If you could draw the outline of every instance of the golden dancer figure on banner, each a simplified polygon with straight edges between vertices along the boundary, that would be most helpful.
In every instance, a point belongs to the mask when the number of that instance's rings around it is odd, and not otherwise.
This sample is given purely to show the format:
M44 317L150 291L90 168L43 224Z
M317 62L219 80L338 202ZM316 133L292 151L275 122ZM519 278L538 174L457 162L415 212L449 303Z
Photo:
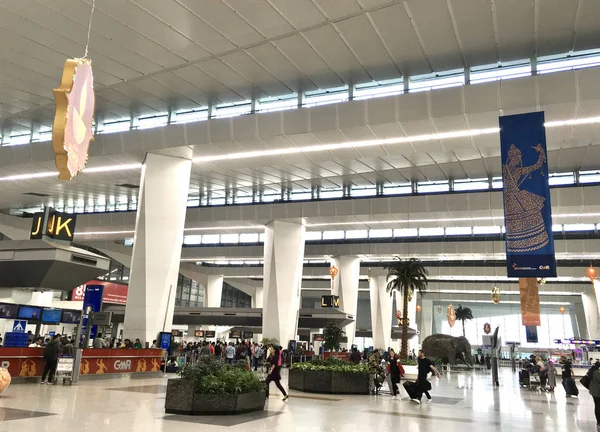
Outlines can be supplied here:
M503 167L504 206L507 242L507 252L523 253L541 249L549 243L549 237L542 213L546 199L529 191L520 189L522 184L529 178L531 173L540 169L546 160L546 155L542 145L538 144L533 149L539 153L538 160L535 164L528 167L523 167L521 151L512 144L509 150L507 163Z

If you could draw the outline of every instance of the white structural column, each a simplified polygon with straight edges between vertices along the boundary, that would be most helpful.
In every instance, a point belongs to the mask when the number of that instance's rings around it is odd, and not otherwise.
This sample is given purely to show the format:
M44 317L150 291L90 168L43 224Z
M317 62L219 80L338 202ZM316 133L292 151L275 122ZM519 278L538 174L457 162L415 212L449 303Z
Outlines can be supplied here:
M360 258L356 256L341 256L332 259L332 263L339 271L337 276L334 280L334 290L333 294L340 297L340 309L344 312L353 316L354 321L345 327L346 336L348 340L347 345L347 349L353 345L355 337L358 301L358 294L360 270Z
M124 321L124 336L133 339L138 338L145 343L157 339L159 331L170 331L173 319L174 302L180 262L191 168L191 160L154 154L147 154L142 170L138 203L129 288Z
M300 298L305 241L305 230L304 221L292 222L285 222L276 220L268 224L265 228L264 255L263 304L263 313L262 328L263 336L267 338L276 338L282 346L287 346L289 340L296 339Z
M387 283L385 276L375 276L370 278L371 324L372 322L372 335L374 348L387 350L390 345L391 341L392 313L392 298L386 290Z
M419 329L420 331L419 340L421 344L425 338L432 334L433 324L433 316L434 312L433 307L433 300L421 297L421 306L422 306Z
M599 311L598 304L596 300L596 294L590 290L590 292L581 294L582 298L583 306L585 312L586 322L588 333L589 339L598 339L600 336L600 332L598 332L599 316Z
M263 287L256 287L255 294L253 298L253 307L256 308L263 308L264 304L263 289Z
M216 308L221 308L221 302L223 286L223 276L215 275L208 275L206 289L207 307Z

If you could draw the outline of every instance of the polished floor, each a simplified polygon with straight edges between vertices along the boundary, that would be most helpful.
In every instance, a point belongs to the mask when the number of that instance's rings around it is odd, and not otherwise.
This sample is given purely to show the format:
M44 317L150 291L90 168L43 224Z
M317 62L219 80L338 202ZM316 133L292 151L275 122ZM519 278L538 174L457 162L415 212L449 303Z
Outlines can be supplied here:
M164 414L166 378L121 378L87 381L72 387L35 385L31 384L11 385L0 397L0 431L38 432L63 430L68 431L120 432L131 431L220 431L231 426L253 431L272 430L307 432L401 431L406 432L434 430L448 432L461 431L558 431L596 431L592 399L580 385L580 399L567 399L560 386L554 394L535 392L519 388L516 376L509 370L501 370L501 388L494 390L490 377L481 373L465 374L449 374L433 382L433 403L418 405L408 400L405 393L401 393L402 400L392 400L388 395L374 396L350 396L305 394L292 391L289 401L283 402L273 385L271 390L272 395L264 412L245 415L216 417L190 417Z

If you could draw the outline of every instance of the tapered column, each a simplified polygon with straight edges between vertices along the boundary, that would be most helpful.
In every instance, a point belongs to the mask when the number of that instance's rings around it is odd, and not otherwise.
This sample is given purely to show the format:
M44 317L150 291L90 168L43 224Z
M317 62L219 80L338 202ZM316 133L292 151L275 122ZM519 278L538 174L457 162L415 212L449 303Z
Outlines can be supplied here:
M273 221L265 227L264 255L263 304L263 336L267 338L276 338L282 346L286 347L289 340L296 339L300 298L300 289L302 277L305 237L305 229L303 220L296 223L291 222Z
M253 298L253 307L256 308L263 308L264 302L263 291L263 287L256 287L255 294Z
M387 283L385 276L370 277L371 323L372 321L372 333L374 348L387 350L391 342L392 312L392 298L386 290Z
M583 306L585 312L586 322L588 333L589 339L598 339L600 336L600 332L598 332L599 317L599 313L598 304L596 300L596 294L590 290L590 292L581 294L582 298Z
M353 316L354 321L346 326L345 330L348 341L347 348L350 349L354 342L355 336L358 301L358 294L360 270L360 259L356 256L343 256L333 258L331 263L337 267L339 271L337 276L334 280L334 295L340 296L340 309L344 312Z
M424 339L432 334L433 324L433 317L434 313L433 306L433 300L424 298L421 298L421 304L422 308L421 313L419 331L420 331L419 338L420 343L422 343Z
M207 299L207 307L217 308L221 308L221 302L223 286L223 276L215 275L209 275L207 279L206 295Z
M124 324L124 337L132 339L138 338L143 342L150 342L156 338L161 330L170 331L173 319L174 304L181 254L191 167L191 161L180 158L151 154L147 154L142 170L131 265L131 270Z

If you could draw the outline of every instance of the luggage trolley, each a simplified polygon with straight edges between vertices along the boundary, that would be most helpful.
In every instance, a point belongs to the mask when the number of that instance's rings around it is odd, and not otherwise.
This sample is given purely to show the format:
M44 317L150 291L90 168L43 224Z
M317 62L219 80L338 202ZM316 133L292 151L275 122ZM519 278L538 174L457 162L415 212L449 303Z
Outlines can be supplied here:
M63 381L63 385L72 385L74 364L75 360L75 356L62 356L58 358L57 368L55 375L55 380L62 378Z

